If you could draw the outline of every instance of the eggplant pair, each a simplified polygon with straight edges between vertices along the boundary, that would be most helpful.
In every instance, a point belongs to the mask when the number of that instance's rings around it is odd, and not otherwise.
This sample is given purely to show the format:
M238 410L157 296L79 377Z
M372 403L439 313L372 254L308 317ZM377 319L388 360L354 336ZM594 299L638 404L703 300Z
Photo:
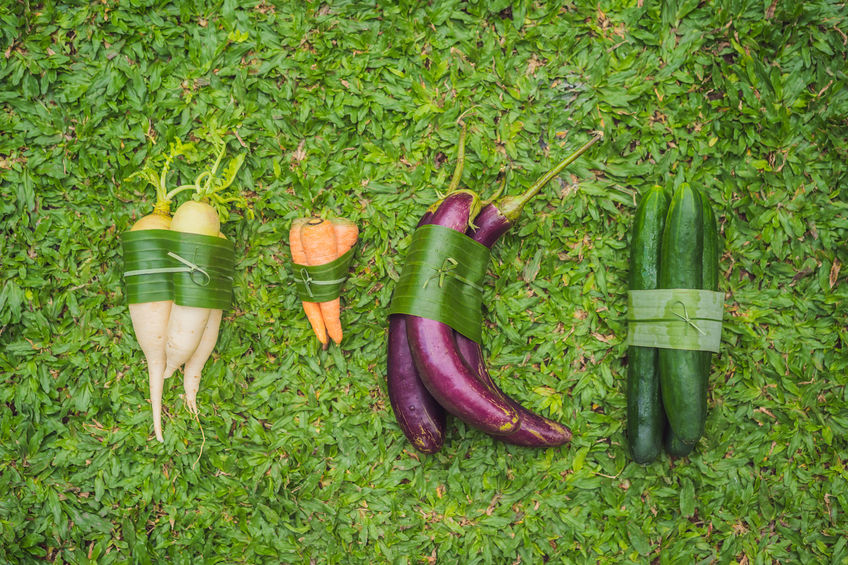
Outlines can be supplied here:
M533 447L553 447L562 445L571 440L571 432L566 426L530 411L498 388L489 375L479 344L439 321L408 314L392 314L389 318L387 385L390 401L397 420L407 439L422 453L436 453L444 444L446 425L446 412L493 437L512 444ZM490 248L513 226L525 204L548 182L596 142L599 138L595 137L541 178L523 196L502 198L478 211L477 196L469 191L451 191L434 209L425 213L418 225L436 225L464 233L481 245Z

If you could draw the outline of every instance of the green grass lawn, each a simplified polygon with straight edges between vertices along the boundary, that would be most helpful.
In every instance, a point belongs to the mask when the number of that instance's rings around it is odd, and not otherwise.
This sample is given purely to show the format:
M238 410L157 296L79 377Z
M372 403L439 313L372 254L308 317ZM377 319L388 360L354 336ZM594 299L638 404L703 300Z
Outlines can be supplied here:
M68 3L8 2L0 15L0 561L75 563L846 563L848 519L848 198L848 10L843 2L649 0L554 2L234 2L105 1ZM605 138L545 189L494 251L485 289L484 347L496 382L523 404L572 427L572 444L548 451L509 446L452 419L445 449L433 456L418 455L405 440L389 406L385 381L386 310L418 217L450 182L462 116L470 131L463 185L491 196L502 170L509 170L507 191L515 195L597 130ZM131 328L123 286L119 235L153 206L153 190L129 175L166 152L170 141L226 136L231 154L248 153L237 182L255 217L236 207L222 229L236 247L235 307L226 313L215 356L207 364L199 395L203 432L182 406L181 375L165 383L165 444L153 440L146 370ZM685 181L706 191L717 213L723 249L720 287L726 294L724 336L710 378L708 430L691 457L637 466L626 453L625 418L627 244L637 195L656 183L676 187ZM322 209L351 218L361 226L361 242L343 296L343 346L320 351L294 292L287 233L292 219ZM192 180L197 170L180 160L171 184Z

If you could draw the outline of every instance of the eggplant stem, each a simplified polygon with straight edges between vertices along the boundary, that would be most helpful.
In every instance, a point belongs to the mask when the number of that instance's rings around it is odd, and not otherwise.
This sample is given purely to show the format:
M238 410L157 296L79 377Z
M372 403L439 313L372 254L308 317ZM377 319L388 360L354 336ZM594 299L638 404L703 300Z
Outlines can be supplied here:
M499 186L495 193L488 199L481 202L481 209L491 204L503 194L506 184L506 174L505 171Z
M453 175L447 192L448 194L457 190L459 186L465 162L465 147L466 133L467 129L465 124L463 123L458 146L457 161Z
M597 134L594 137L567 157L535 182L524 194L514 197L504 197L496 204L500 213L512 223L517 219L527 202L533 197L551 180L570 164L578 158L600 139L603 135Z
M469 114L477 107L479 106L476 105L472 105L471 107L466 110L456 119L456 123L463 123L464 126L464 124L463 120L465 116Z
M562 172L566 167L572 163L597 142L601 136L597 135L571 154L540 178L522 195L517 198L517 203L522 207L533 197L551 180Z

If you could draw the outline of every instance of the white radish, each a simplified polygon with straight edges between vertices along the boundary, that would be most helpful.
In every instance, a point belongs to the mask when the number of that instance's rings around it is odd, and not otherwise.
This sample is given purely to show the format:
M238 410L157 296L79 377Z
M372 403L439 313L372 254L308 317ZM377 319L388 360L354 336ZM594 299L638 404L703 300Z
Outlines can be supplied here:
M211 355L217 342L223 311L219 309L211 309L200 343L192 356L186 363L184 369L184 380L185 402L190 414L198 415L197 398L202 370L206 362ZM218 233L219 238L226 239L223 233Z
M217 341L223 310L215 309L210 312L200 343L192 356L186 363L184 369L184 380L185 402L190 414L198 415L197 396L203 367L213 351Z
M161 426L161 415L163 384L163 375L166 364L165 346L168 323L172 306L171 300L129 304L129 311L134 331L147 363L151 404L155 434L158 441L163 441ZM158 229L168 230L172 219L165 212L157 211L138 220L129 231L136 231Z
M175 305L171 309L167 330L165 380L169 377L192 357L201 341L211 310L207 308ZM171 223L171 231L213 236L219 235L220 222L217 212L207 202L189 201L181 205L174 214Z

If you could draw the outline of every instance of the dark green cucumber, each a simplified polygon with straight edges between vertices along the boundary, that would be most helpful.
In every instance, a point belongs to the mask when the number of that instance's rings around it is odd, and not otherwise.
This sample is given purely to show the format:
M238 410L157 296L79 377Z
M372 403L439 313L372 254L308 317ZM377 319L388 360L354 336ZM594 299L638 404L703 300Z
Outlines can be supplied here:
M681 457L689 455L695 449L695 443L688 444L681 441L670 428L667 428L664 439L664 444L666 452L673 457Z
M683 184L673 193L665 225L661 246L659 288L677 288L700 289L702 284L703 206L700 194L687 184ZM673 432L682 443L693 444L702 436L706 415L706 397L702 379L703 365L702 352L676 349L660 349L658 355L661 394L665 412Z
M708 198L705 194L701 193L703 216L703 241L702 264L702 288L706 290L717 291L719 276L718 270L719 254L719 246L716 219ZM712 352L704 351L702 355L704 366L704 390L706 395L712 357Z
M628 351L627 396L627 433L631 455L637 463L650 463L659 456L665 418L662 408L657 367L657 348L630 346ZM653 187L644 194L637 208L632 233L630 256L630 290L648 290L657 288L659 271L660 248L665 220L669 204L669 195L660 187Z
M702 273L702 289L718 291L718 270L719 248L716 220L708 198L702 191L699 195L702 202L703 228ZM688 455L695 447L694 443L688 444L681 441L671 429L667 427L664 442L666 451L669 455L680 457ZM709 378L712 353L704 350L701 354L703 364L700 376L702 380L701 385L706 399Z
M706 290L718 291L719 272L718 270L719 256L719 245L716 218L708 198L705 194L701 193L704 226L703 233L702 274L702 288Z

